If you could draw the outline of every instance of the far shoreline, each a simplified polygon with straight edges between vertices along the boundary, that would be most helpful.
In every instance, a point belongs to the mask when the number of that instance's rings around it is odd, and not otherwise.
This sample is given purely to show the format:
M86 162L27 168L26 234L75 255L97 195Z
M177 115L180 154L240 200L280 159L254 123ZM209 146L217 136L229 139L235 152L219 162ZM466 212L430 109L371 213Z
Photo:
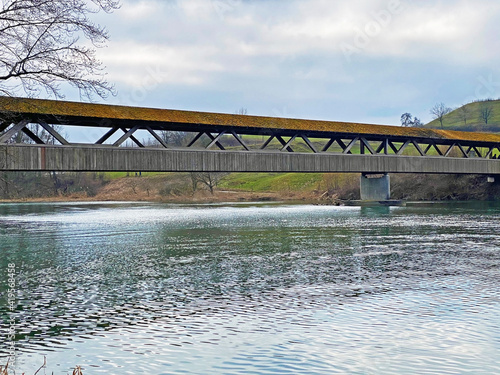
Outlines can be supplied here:
M90 197L78 194L47 197L0 199L0 205L5 204L21 204L38 203L42 204L57 203L75 203L124 204L128 203L132 204L151 203L178 204L187 205L225 203L229 204L236 203L273 203L278 204L282 203L312 205L337 206L376 206L380 207L389 206L413 206L462 203L475 202L500 202L497 200L479 200L475 199L455 200L451 199L441 200L397 200L385 202L376 202L330 198L323 199L320 197L309 194L298 195L294 194L288 195L282 195L278 193L258 193L235 191L216 191L213 195L205 194L196 194L192 196L146 197L135 197L131 196L123 197L106 197L98 196Z

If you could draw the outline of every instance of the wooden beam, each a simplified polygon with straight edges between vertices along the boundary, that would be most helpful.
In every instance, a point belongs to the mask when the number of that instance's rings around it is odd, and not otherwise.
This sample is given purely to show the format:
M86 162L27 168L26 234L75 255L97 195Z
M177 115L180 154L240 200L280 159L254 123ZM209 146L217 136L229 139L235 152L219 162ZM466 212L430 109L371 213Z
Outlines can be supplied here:
M272 136L270 136L260 148L262 150L266 148L275 137L273 134Z
M249 150L248 146L244 143L243 139L236 133L233 131L230 132L233 136L240 144L246 151L250 151Z
M148 126L146 126L146 129L164 148L168 148L168 146L164 140L152 129Z
M349 146L348 144L344 150L343 149L343 154L351 154L352 152L350 151L355 144L359 139L359 137L356 137L350 141Z
M37 144L44 144L46 143L42 140L28 128L26 127L25 127L20 130L23 132Z
M193 146L196 141L200 139L203 135L204 134L206 133L203 132L199 132L190 142L187 146L188 148Z
M318 152L314 146L307 137L308 136L302 135L301 136L301 137L308 146L313 152L314 153L318 153Z
M321 152L326 152L332 145L335 141L334 137L333 139L332 137L325 145L322 149Z
M41 125L39 126L41 126L58 141L63 145L69 145L69 142L57 132L54 128L44 121L41 120L37 122Z
M374 150L369 143L365 138L361 137L360 139L361 143L362 144L367 148L372 155L376 153L375 152Z
M119 128L118 127L114 127L111 129L102 136L95 144L102 144L114 134Z
M16 134L23 129L26 125L30 123L31 121L27 119L21 121L13 126L0 136L0 144L2 143L6 143Z
M282 145L283 146L282 149L279 150L282 151L285 149L286 146L286 150L289 152L294 152L292 148L289 146L286 145L290 143L290 140L294 139L296 136L291 137L288 143L284 141L284 140L281 136L277 135L276 138Z
M219 142L219 140L222 136L226 134L224 131L220 133L215 137L210 133L208 132L206 133L209 138L210 138L212 142L205 148L208 149L214 145L214 144L222 150L225 150L224 146Z
M134 132L139 129L139 125L137 125L127 131L127 129L125 128L121 128L121 129L125 134L116 141L114 141L116 142L112 145L116 147L121 145L123 143L129 138L131 138Z

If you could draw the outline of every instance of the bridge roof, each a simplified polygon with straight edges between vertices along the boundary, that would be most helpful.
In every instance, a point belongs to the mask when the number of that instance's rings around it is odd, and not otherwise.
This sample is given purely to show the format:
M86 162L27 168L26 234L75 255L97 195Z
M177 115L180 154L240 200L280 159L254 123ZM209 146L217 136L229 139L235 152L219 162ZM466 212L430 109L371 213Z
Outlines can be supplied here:
M48 122L69 125L108 127L114 126L125 127L140 124L159 130L204 131L216 131L233 130L241 134L260 134L264 133L300 131L312 136L330 134L340 136L344 134L376 137L391 136L399 138L434 139L438 140L500 143L500 134L456 131L421 128L408 128L397 126L378 125L344 122L295 119L229 114L122 106L51 100L34 99L11 97L0 97L0 122L3 118L9 121L24 119L30 119L31 121L44 120Z

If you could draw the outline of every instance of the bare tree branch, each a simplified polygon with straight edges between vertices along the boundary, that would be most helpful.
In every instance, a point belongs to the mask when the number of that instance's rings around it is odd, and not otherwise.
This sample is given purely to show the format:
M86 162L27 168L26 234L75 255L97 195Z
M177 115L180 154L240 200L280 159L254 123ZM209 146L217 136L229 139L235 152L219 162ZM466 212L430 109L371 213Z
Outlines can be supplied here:
M199 183L206 186L209 190L212 195L214 194L214 190L218 185L221 179L229 173L221 172L190 172L190 176L192 181L193 193L195 192L198 184Z
M104 46L109 37L106 29L92 22L90 16L100 11L109 12L119 8L119 1L113 0L4 0L0 6L0 94L17 95L21 90L29 97L39 96L43 90L49 96L60 98L64 97L60 89L60 84L67 83L78 89L82 98L92 100L95 95L105 97L114 91L112 86L106 81L102 63L96 58L95 49ZM94 48L87 47L79 41L87 39Z

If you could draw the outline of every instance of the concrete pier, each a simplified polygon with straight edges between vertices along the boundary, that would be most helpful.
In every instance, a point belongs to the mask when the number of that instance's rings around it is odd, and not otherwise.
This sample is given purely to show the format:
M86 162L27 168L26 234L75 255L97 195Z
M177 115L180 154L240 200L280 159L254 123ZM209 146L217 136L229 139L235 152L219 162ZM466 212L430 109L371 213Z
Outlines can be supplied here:
M380 174L369 174L363 173L360 178L360 185L361 201L386 201L390 200L390 177L388 173Z

